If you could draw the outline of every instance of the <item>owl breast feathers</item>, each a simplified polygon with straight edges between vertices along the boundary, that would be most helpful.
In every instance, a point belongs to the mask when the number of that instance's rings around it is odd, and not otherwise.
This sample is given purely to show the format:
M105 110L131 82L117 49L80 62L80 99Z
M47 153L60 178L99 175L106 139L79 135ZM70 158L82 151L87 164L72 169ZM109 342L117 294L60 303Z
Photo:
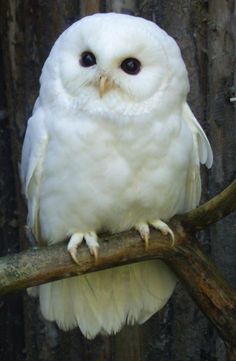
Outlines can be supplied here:
M78 246L85 240L93 257L99 257L99 244L97 233L103 231L118 232L135 227L148 247L149 224L170 235L174 243L174 235L165 222L175 214L187 211L198 205L201 191L199 167L201 163L212 166L212 151L206 136L191 111L186 101L189 85L186 69L176 42L154 23L137 17L110 13L86 17L70 26L56 41L42 70L40 93L28 124L22 152L21 173L22 183L28 206L28 224L38 242L50 244L61 242L69 236L68 250L75 261ZM121 267L42 285L38 288L41 310L45 318L56 322L64 330L79 326L85 336L92 339L99 333L111 334L119 331L124 324L142 323L164 306L173 291L177 279L162 261L154 260Z

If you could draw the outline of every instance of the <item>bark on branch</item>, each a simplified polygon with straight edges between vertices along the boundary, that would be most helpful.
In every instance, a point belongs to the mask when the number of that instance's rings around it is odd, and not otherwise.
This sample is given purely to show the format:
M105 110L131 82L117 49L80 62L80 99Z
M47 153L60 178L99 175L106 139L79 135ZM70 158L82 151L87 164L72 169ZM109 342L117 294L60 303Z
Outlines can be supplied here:
M95 263L86 246L80 246L78 253L79 265L74 263L67 252L65 243L44 248L29 250L17 254L4 257L0 259L0 294L5 294L9 292L59 279L100 270L133 262L156 258L163 259L176 273L200 308L215 326L226 343L232 356L235 352L236 344L236 293L229 287L212 262L203 252L195 237L195 232L221 219L236 209L236 180L221 193L200 207L183 215L174 217L169 224L175 234L176 242L173 248L169 238L164 236L157 231L152 230L149 249L145 250L144 243L136 231L131 231L113 235L104 234L100 236L99 261Z

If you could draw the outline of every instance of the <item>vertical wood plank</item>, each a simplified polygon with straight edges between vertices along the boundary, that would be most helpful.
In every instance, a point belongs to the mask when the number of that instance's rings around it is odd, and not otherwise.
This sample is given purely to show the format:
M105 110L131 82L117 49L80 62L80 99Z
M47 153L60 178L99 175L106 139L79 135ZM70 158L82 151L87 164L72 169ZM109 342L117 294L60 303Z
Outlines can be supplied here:
M101 1L97 0L92 0L90 1L80 1L80 15L81 17L89 15L100 12L101 10Z
M235 4L234 0L228 1L210 0L209 5L208 28L208 102L207 115L209 126L209 130L211 141L214 151L214 165L209 180L209 185L210 195L214 194L227 185L235 178L236 131L235 107L229 100L232 94L232 88L234 84L235 54L234 42L232 28L232 17ZM211 227L211 251L214 259L224 275L235 289L236 286L235 260L236 248L235 240L236 228L236 215L232 214L221 222ZM221 339L216 339L216 356L218 360L225 360L225 352Z
M131 15L135 15L137 11L137 7L136 5L137 1L135 0L107 0L106 3L106 8L107 12L114 12L127 14Z
M17 252L19 248L17 223L18 219L16 211L15 186L15 182L13 174L13 168L11 142L9 120L7 109L5 94L5 81L3 63L3 54L1 46L0 48L0 168L1 172L0 187L0 256ZM17 294L0 297L0 360L10 360L23 361L25 356L25 336L22 327L24 321L23 316L23 306L21 294Z

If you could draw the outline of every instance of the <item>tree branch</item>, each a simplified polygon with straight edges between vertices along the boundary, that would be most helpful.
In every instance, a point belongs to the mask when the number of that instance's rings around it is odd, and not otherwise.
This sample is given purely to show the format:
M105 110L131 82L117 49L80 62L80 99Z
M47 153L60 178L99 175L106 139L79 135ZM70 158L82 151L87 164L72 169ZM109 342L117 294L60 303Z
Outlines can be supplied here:
M158 258L163 259L176 273L184 284L194 300L219 331L220 335L231 348L236 345L236 294L226 283L212 262L203 252L201 247L197 244L193 230L199 230L219 220L236 209L236 180L231 185L218 195L200 207L184 215L174 217L169 224L175 234L175 247L170 246L172 241L155 230L151 230L150 247L145 251L144 244L137 232L131 231L113 235L102 234L100 238L99 258L96 265L85 244L80 247L78 253L79 266L74 263L67 252L65 243L43 248L25 251L15 255L10 255L0 259L0 295L16 290L71 276L79 275L129 263Z
M236 209L236 180L234 180L226 189L216 196L201 206L181 216L184 227L189 227L196 232L201 230L225 217Z

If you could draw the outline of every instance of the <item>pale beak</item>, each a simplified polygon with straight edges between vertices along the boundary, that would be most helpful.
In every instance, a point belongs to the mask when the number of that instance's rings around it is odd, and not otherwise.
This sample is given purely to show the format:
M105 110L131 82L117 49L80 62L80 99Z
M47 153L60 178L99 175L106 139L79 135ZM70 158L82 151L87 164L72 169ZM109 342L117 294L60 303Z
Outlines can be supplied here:
M108 76L101 76L99 82L99 93L100 97L104 97L102 96L109 90L110 86L109 81L107 77Z

